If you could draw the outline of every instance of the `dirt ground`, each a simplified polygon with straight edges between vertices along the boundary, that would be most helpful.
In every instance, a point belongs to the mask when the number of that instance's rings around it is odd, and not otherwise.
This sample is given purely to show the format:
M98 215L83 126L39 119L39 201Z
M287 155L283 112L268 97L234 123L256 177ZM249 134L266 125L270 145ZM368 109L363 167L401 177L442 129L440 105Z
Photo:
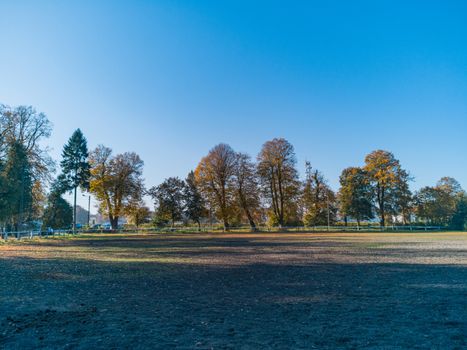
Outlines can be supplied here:
M70 239L46 239L0 244L0 349L140 349L144 348L179 349L467 349L467 233L354 233L292 234L93 235Z

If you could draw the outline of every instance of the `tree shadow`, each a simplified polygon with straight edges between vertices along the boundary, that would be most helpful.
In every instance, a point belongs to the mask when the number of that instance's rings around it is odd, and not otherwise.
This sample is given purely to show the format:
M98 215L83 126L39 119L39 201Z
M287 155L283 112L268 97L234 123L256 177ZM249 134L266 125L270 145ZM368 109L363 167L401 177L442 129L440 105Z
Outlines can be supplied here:
M0 259L0 323L4 332L0 339L5 347L50 347L68 345L78 347L128 347L235 348L242 347L265 348L385 348L461 348L466 346L467 322L467 271L465 266L403 263L354 263L316 262L312 259L292 263L285 261L256 262L253 258L241 265L227 264L221 265L141 261L131 262L63 258L44 259L24 258ZM233 260L243 253L231 252ZM175 258L180 251L165 254Z

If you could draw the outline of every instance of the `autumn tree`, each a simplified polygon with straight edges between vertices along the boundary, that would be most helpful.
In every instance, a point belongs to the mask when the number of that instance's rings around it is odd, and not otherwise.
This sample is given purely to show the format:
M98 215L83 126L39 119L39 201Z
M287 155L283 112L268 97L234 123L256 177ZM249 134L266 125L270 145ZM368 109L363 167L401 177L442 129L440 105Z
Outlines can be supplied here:
M366 172L362 169L358 167L350 167L343 170L340 176L340 184L341 186L338 195L341 215L345 218L350 217L356 220L359 226L362 220L368 220L374 218L372 202L372 189L368 180Z
M459 183L454 178L444 177L433 187L427 186L420 189L415 196L415 200L416 216L432 224L445 225L449 224L457 208L458 202L464 193Z
M284 226L289 221L297 216L296 209L296 201L298 196L300 184L298 178L298 173L296 169L296 159L293 146L286 140L282 138L277 138L266 142L263 146L257 158L257 169L263 194L270 207L272 218L279 226Z
M195 175L193 171L191 171L185 180L184 196L185 206L184 212L188 219L194 222L198 225L198 229L201 230L201 218L206 215L205 202L198 187L196 183Z
M373 199L376 205L381 227L385 227L387 215L393 215L397 214L398 200L401 200L401 194L408 190L408 182L410 178L407 172L401 168L400 162L396 159L392 153L382 150L377 150L366 156L364 170L368 176L368 180L373 190Z
M202 158L195 171L195 175L196 183L204 197L215 212L217 216L222 222L225 230L229 230L229 221L235 207L235 193L233 185L233 179L235 172L236 154L230 146L226 144L219 144L210 150L207 156Z
M256 232L255 213L260 206L259 189L259 183L256 171L256 166L251 160L250 156L244 153L236 153L236 160L234 169L233 184L236 193L235 194L237 198L239 206L243 211L252 230Z
M129 204L126 209L125 213L128 219L129 223L133 225L137 228L141 225L149 222L151 213L150 209L145 205L143 200Z
M464 192L458 196L458 198L455 211L454 212L450 221L450 226L452 229L459 230L466 230L467 228L467 194Z
M438 200L438 192L435 187L425 186L416 192L415 197L415 210L417 217L423 220L432 224L441 222L441 217L446 216L443 214L439 216L440 210L440 203Z
M50 137L52 129L52 125L44 113L38 113L32 106L19 106L14 108L4 105L0 105L0 155L5 156L7 151L13 144L18 143L22 145L27 155L31 170L31 175L33 180L48 181L51 179L51 173L54 168L54 163L49 154L49 149L43 146L41 141Z
M306 162L306 178L303 189L302 202L304 210L303 221L306 226L311 226L326 225L335 222L337 210L336 203L336 197L334 193L328 185L322 173L318 170L313 170L309 162Z
M40 181L37 180L32 183L32 199L30 217L30 221L35 221L39 220L43 216L44 208L46 204L47 198L46 190Z
M94 194L100 205L100 212L108 216L112 229L117 229L119 218L125 214L126 210L130 204L141 200L144 192L144 188L142 174L144 163L136 153L128 152L113 156L110 148L100 145L90 155L91 174L90 183L90 192Z
M457 206L459 200L465 193L460 184L457 180L451 177L443 177L437 182L436 187L439 193L439 200L445 211L445 221L449 221L453 216Z
M156 209L156 214L161 217L168 217L174 227L175 221L183 219L182 218L184 207L184 199L185 183L177 177L170 177L161 184L151 188L148 192L154 200Z
M80 129L77 129L63 148L61 165L63 176L62 178L64 187L68 190L73 191L73 232L76 233L76 212L77 190L79 186L82 190L86 190L89 188L90 166L88 158L89 156L86 139Z

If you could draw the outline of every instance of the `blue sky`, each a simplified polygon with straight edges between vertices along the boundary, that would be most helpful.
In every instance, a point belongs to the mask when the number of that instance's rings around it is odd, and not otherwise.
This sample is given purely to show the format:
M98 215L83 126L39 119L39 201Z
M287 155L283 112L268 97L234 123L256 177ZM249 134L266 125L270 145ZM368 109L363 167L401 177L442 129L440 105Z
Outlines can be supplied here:
M55 126L49 143L56 158L73 130L80 127L87 137L91 148L102 143L118 152L136 151L145 162L146 185L151 186L170 176L184 176L218 142L227 142L236 150L256 155L264 142L274 137L285 137L295 146L300 170L306 160L322 171L336 190L341 169L353 165L361 165L366 154L375 149L391 150L415 178L412 189L434 184L441 176L454 176L467 189L467 1L225 1L4 1L0 1L0 102L11 105L29 104L46 113Z

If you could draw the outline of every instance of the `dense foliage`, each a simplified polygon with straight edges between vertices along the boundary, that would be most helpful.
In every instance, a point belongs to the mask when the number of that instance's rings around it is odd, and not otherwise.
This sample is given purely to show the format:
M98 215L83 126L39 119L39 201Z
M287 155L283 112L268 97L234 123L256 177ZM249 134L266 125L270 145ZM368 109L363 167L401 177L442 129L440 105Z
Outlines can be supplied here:
M100 205L99 210L108 217L112 229L117 229L119 225L119 219L127 214L129 210L134 208L135 204L140 203L144 192L144 187L142 175L143 167L144 163L136 153L128 152L122 154L112 155L112 150L104 146L100 145L90 155L91 172L90 183L90 191L96 198Z
M47 199L47 204L44 211L43 218L43 222L42 227L45 229L49 229L53 228L58 229L68 229L71 225L73 221L73 209L70 205L66 200L62 198L62 194L64 190L63 185L63 179L59 178L53 185L50 193Z

